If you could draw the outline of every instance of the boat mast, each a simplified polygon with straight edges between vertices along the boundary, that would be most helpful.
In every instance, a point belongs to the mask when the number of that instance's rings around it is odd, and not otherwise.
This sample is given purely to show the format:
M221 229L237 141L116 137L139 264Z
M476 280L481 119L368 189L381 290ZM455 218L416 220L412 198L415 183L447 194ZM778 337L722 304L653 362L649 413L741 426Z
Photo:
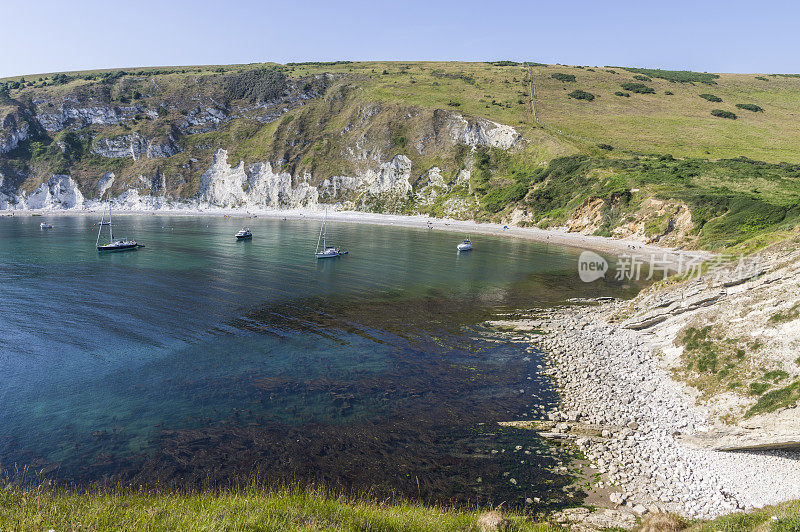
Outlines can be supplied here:
M320 230L320 233L318 238L318 242L316 248L315 253L319 252L319 245L321 240L322 242L323 234L323 233L325 229L325 220ZM326 215L327 213L327 208L326 210Z
M111 208L110 195L110 191L109 189L108 196L109 217L110 242L111 243L113 243L113 225L111 221Z
M105 220L104 218L105 216L105 210L104 208L101 212L101 222L99 223L98 232L96 243L96 247L99 246L99 240L101 235L103 224Z
M326 239L326 235L327 229L326 231L327 212L327 208L326 206L323 224L323 236L322 234L323 242L323 252L326 248L327 250Z

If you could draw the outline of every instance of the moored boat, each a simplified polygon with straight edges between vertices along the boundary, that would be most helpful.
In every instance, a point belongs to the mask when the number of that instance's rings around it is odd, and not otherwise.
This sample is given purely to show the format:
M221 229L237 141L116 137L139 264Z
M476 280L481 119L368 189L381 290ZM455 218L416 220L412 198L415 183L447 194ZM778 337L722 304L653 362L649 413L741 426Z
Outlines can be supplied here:
M98 225L98 234L96 242L96 248L98 252L126 251L138 249L140 247L146 247L142 244L140 244L136 241L123 238L121 239L114 240L113 233L113 225L111 221L111 214L110 191L108 197L109 208L108 213L110 218L106 221L104 217L105 213ZM102 245L99 244L103 226L108 226L110 235L109 243Z
M317 249L316 247L315 255L317 259L333 258L348 254L348 251L343 251L339 248L334 246L327 246L326 239L327 232L326 228L327 216L327 208L325 209L325 215L318 240ZM320 242L323 245L320 251Z
M469 251L473 249L473 246L468 236L457 246L458 251Z
M239 240L251 239L252 237L252 233L250 229L248 228L243 228L235 234L235 237Z
M50 224L46 222L41 222L40 224L40 228L43 229L53 229L53 226Z

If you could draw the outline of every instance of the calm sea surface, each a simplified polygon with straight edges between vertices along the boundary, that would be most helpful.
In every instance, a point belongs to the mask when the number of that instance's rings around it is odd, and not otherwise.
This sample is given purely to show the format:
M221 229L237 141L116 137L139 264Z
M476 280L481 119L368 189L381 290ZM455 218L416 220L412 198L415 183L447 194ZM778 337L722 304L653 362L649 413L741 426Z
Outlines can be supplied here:
M474 235L474 252L457 254L461 234L342 223L329 223L329 235L351 254L318 262L313 255L319 229L318 222L246 219L255 236L251 242L237 242L233 236L244 221L214 217L118 216L114 233L137 239L148 247L132 252L99 255L95 250L95 218L76 216L0 217L0 464L7 474L26 466L28 480L45 477L76 483L111 482L199 487L257 480L271 484L294 482L323 484L343 491L412 497L430 501L522 504L535 496L551 507L580 499L580 492L567 502L562 488L569 480L553 468L567 458L565 450L549 447L530 432L498 428L496 420L539 418L538 405L557 401L549 381L536 373L542 357L487 330L481 323L500 314L559 304L571 297L632 296L635 288L600 281L588 286L577 279L577 250L511 239ZM56 226L47 232L38 228L43 219Z

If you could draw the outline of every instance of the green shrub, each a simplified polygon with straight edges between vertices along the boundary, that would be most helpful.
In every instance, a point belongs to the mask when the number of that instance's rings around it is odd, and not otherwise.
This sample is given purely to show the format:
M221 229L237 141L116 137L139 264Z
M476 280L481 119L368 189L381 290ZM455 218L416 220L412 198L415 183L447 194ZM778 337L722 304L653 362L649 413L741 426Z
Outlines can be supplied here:
M769 79L765 77L761 76L757 76L754 78L760 80L765 81L769 81Z
M704 93L705 94L700 94L699 97L711 102L723 102L722 98L712 94Z
M639 81L652 82L652 79L646 76L642 75L634 75L633 78L634 79Z
M770 384L761 382L752 382L749 386L749 394L756 396L764 394L770 387Z
M572 91L568 96L575 99L591 101L595 99L595 95L591 93L578 89Z
M641 83L627 82L621 84L622 88L627 91L639 94L651 94L656 93L654 89Z
M614 149L613 146L612 146L608 144L597 144L598 148L603 149L601 150L611 151Z
M521 65L521 63L514 61L502 60L500 61L496 61L486 62L489 64L493 66L517 66Z
M492 213L496 213L502 210L509 205L513 204L523 199L526 195L528 191L528 185L524 183L519 183L499 189L492 190L485 195L481 200L481 204L485 210Z
M564 82L574 82L577 80L576 79L575 75L560 73L553 73L552 75L551 73L551 78Z
M761 112L765 111L761 107L754 104L736 104L736 107L740 109L747 110L754 112Z
M785 387L771 391L761 396L754 406L748 411L745 417L749 417L756 414L770 412L796 404L800 396L800 380L799 380Z
M779 382L784 379L789 377L789 373L783 370L772 370L767 372L763 375L762 380L769 380L775 383Z
M788 322L797 319L800 315L800 303L795 303L792 307L784 311L779 311L775 313L769 318L769 322L775 324L779 324Z
M712 116L723 118L735 120L737 119L737 115L729 111L721 110L719 109L715 109L711 111Z
M665 93L663 94L668 95L674 95L674 93L670 91L665 91Z
M52 76L52 83L58 85L66 84L67 83L73 79L73 78L70 77L63 73L57 73Z
M799 357L795 360L795 364L798 366L800 366L800 357Z
M228 93L232 99L246 99L252 102L260 102L272 100L282 95L287 85L286 76L282 71L276 68L263 68L245 71L225 77Z
M616 91L614 94L615 96L626 97L630 97L630 93L620 91Z

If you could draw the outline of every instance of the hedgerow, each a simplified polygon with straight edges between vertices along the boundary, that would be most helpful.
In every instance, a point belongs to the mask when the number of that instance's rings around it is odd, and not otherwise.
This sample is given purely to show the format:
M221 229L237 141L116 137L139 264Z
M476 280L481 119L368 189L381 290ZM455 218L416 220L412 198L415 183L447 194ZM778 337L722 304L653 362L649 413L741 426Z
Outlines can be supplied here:
M576 79L575 75L570 74L558 73L553 73L552 75L551 73L551 78L564 82L574 82L577 80Z
M720 76L716 74L703 73L690 71L676 71L656 69L621 67L613 67L616 68L622 68L631 72L645 75L654 78L664 79L672 82L689 83L693 83L716 84L715 80Z

